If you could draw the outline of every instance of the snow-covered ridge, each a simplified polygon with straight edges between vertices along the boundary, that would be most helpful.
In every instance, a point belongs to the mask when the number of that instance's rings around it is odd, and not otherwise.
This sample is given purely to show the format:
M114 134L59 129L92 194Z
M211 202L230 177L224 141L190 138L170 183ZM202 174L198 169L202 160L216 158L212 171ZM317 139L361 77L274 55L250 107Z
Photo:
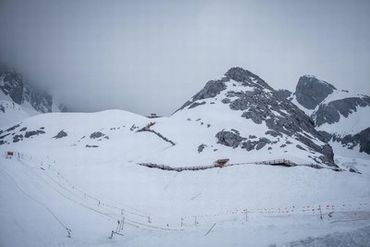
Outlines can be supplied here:
M309 117L290 101L281 96L263 80L250 72L240 68L234 68L221 79L212 81L172 116L152 119L122 110L111 110L93 113L48 113L32 116L14 125L0 128L0 195L5 198L0 205L0 242L6 246L173 246L268 246L272 244L284 244L311 236L316 237L338 231L350 231L370 223L370 187L368 158L360 159L355 155L349 158L340 156L341 149L332 157L331 147L324 142ZM152 169L139 164L167 164ZM221 159L230 161L224 165L215 166L214 162ZM336 165L323 161L322 156L335 160ZM264 162L283 160L280 164ZM313 165L308 167L299 164Z
M95 150L99 152L108 152L118 156L118 151L129 153L134 149L142 150L142 154L138 157L134 152L130 159L137 163L150 163L167 164L177 166L210 165L216 160L222 158L229 158L233 163L248 162L252 163L267 160L287 159L297 164L314 164L322 166L335 166L331 148L322 141L309 118L293 104L289 101L277 95L276 91L260 78L249 71L238 68L232 68L226 73L224 78L208 82L205 87L172 116L163 118L151 119L123 111L108 111L88 114L70 113L55 113L36 116L28 119L10 131L5 130L1 137L0 143L4 146L26 146L36 142L49 147L64 145L72 149Z

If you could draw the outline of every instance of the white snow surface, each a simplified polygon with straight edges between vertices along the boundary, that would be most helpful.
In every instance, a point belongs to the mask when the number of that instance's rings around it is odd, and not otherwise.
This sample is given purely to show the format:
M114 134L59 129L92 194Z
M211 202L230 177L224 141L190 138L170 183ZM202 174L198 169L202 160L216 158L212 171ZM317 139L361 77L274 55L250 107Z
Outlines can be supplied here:
M0 246L267 246L271 244L281 245L311 236L316 237L338 231L347 232L370 224L370 170L368 157L354 158L337 158L343 168L350 162L361 174L303 167L280 167L246 164L237 166L196 171L173 172L139 166L137 162L154 162L177 166L209 164L220 158L230 158L232 162L247 162L280 158L285 149L268 150L264 148L259 151L248 152L223 146L215 142L214 134L222 129L239 128L243 137L252 134L263 136L268 127L240 118L239 112L224 109L227 105L209 102L223 99L221 94L217 99L207 99L207 104L191 109L186 109L166 118L150 119L121 110L112 110L96 113L55 113L41 114L27 119L16 129L16 133L21 133L20 128L27 127L26 131L43 130L45 134L30 137L18 142L0 146ZM157 122L151 128L175 142L175 147L150 132L136 132L137 128L146 126L151 121ZM284 157L307 162L306 152L288 146ZM123 216L125 225L112 239L108 238ZM90 134L97 131L104 133L109 139L102 137L91 139ZM58 139L52 138L62 129L68 136ZM203 152L198 153L196 147L204 142L207 146ZM11 159L4 159L7 151L17 152ZM71 238L69 238L66 228L71 229ZM321 220L319 207L323 216Z
M28 111L26 110L18 104L15 103L7 100L0 100L0 128L3 127L10 126L19 122L31 116L32 115L32 111Z
M0 177L0 228L0 246L191 246L266 246L272 243L279 245L311 236L315 237L338 231L346 232L370 224L369 206L370 200L370 172L368 164L361 169L362 174L343 172L334 172L326 169L318 170L305 167L284 168L278 167L248 165L214 169L195 172L171 172L141 167L129 162L124 162L119 158L85 150L70 152L66 147L58 151L43 153L39 152L19 153L19 158L6 159L1 156ZM108 239L110 232L116 228L117 222L124 216L126 224L121 232L125 236L115 235L113 239ZM66 227L72 229L71 238L67 238ZM319 205L322 209L323 219L320 219ZM243 209L247 209L247 221L245 214ZM333 211L335 215L328 216ZM207 234L215 223L214 228Z
M365 129L370 127L370 121L369 123L370 115L370 107L357 107L356 111L351 113L347 118L341 115L339 121L332 124L324 123L316 129L320 130L335 134L342 137L349 134L354 135Z
M304 145L291 137L268 138L278 143L267 145L258 151L254 150L249 152L240 148L235 149L218 144L215 135L221 130L238 129L241 136L247 137L252 134L263 138L268 127L240 117L242 111L231 111L229 106L220 102L228 90L252 90L230 81L227 89L214 98L204 99L206 104L190 109L184 109L169 117L151 119L122 110L112 110L95 113L46 113L27 118L4 138L9 144L0 145L0 246L208 246L282 246L309 237L318 237L337 232L350 232L370 225L370 156L358 156L356 150L344 154L342 147L334 147L336 163L346 170L339 173L329 169L316 169L308 167L284 167L250 164L255 161L285 158L298 163L311 163L308 155L317 156L318 154L296 148L297 144ZM148 162L175 166L188 166L209 165L220 158L229 158L231 163L244 163L239 165L195 171L174 172L140 166L137 163ZM175 146L151 132L136 132L151 122L156 122L149 128L175 143ZM13 143L14 136L28 131L37 131L41 133ZM61 138L53 138L63 130L68 135ZM90 135L99 132L105 134L93 139ZM349 167L356 168L360 173L347 172ZM197 147L202 144L206 145L203 151L199 153ZM15 152L10 158L6 158L8 151ZM287 141L293 142L285 147L279 147ZM117 227L119 221L124 223L122 228ZM110 240L111 231L117 231Z

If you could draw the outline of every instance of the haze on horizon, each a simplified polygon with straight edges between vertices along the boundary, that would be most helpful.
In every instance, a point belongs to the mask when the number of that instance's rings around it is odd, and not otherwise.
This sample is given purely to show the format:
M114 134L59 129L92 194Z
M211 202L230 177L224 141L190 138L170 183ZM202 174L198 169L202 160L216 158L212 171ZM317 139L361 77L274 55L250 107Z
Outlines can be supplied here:
M155 113L169 115L204 86L208 80L220 78L231 66L239 66L254 72L276 89L283 88L294 90L299 77L304 74L312 74L331 83L338 88L370 94L370 1L331 0L327 1L311 0L295 1L291 0L271 1L258 0L240 1L179 1L161 0L157 1L79 0L1 0L0 5L0 61L8 64L24 75L25 80L47 89L72 111L95 111L114 108L122 109L142 114Z

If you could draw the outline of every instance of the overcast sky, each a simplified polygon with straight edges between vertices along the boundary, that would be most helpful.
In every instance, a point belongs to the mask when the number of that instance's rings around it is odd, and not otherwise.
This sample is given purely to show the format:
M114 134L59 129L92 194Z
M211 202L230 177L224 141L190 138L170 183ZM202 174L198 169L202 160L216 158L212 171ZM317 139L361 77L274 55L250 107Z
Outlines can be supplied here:
M220 78L231 66L241 66L257 74L275 88L294 89L299 77L304 74L312 74L333 84L337 87L370 94L370 1L337 0L329 1L318 0L246 1L150 0L146 1L74 0L0 0L0 60L14 66L30 82L47 88L73 111L95 111L113 108L123 109L142 114L154 112L166 115L170 114L204 86L208 80Z

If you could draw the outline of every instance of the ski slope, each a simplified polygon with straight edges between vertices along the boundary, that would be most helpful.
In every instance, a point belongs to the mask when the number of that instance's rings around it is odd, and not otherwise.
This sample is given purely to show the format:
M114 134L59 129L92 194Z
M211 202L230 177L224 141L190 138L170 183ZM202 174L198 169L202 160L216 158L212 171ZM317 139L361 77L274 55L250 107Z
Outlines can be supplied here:
M337 231L345 231L370 224L369 175L368 167L361 169L363 174L312 169L305 167L286 168L265 166L243 166L213 169L199 172L167 172L112 160L108 163L96 162L94 158L75 159L73 155L52 158L22 153L11 159L1 158L0 176L1 186L1 225L0 242L6 246L119 246L123 245L136 246L212 245L221 246L234 244L239 247L249 243L254 246L265 246L271 243L281 244L309 236L316 236ZM125 222L122 232L124 236L115 234L112 240L107 238L124 216ZM71 238L69 238L66 228L71 229ZM320 219L319 205L324 219ZM262 236L266 234L273 237L267 239ZM215 223L214 229L204 236ZM334 212L334 216L329 217L328 212Z

